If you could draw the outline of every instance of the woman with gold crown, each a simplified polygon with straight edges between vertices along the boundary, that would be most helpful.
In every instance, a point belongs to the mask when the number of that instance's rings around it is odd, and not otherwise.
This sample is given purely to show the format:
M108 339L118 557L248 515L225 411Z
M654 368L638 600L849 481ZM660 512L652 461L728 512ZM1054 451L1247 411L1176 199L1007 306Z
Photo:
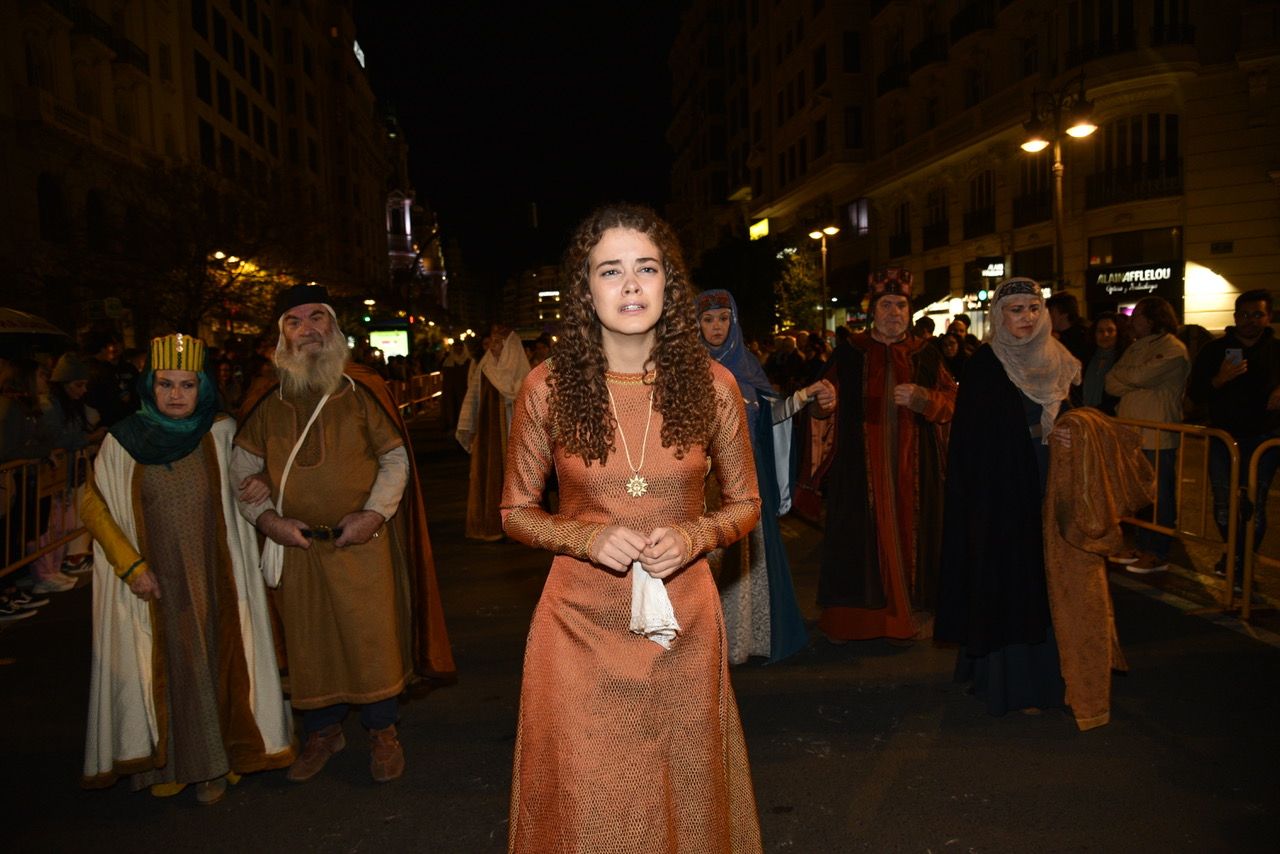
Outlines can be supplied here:
M127 773L135 790L146 787L159 798L177 793L195 783L198 803L218 802L238 774L288 765L293 760L288 709L282 698L254 530L236 511L227 471L235 421L218 413L217 387L204 371L205 345L199 338L177 334L153 339L147 368L138 381L142 410L112 426L100 450L82 505L83 521L94 537L93 656L83 786L105 788Z

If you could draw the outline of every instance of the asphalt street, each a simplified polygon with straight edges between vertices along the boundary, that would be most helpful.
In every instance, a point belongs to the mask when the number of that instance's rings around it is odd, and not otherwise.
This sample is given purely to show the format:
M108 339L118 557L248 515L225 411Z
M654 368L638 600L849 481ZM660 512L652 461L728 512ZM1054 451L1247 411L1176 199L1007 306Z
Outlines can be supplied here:
M994 718L950 679L956 652L923 642L904 648L877 641L834 646L815 634L808 648L788 663L735 667L733 678L748 743L766 851L793 852L995 852L1276 851L1280 836L1280 653L1265 633L1259 638L1196 615L1177 599L1121 578L1113 587L1119 631L1132 670L1114 681L1112 724L1081 734L1065 710ZM442 591L459 671L459 683L401 706L401 734L409 764L404 779L380 786L369 779L367 741L354 715L346 722L348 745L311 784L293 785L278 771L248 776L217 806L199 807L191 790L163 801L121 783L105 791L79 788L90 657L90 591L87 580L30 619L0 629L0 702L6 818L1 845L9 851L217 850L498 852L505 849L511 762L525 633L551 557L513 543L473 544L461 536L468 462L455 443L424 426L416 440ZM783 520L799 596L808 617L815 618L817 532L802 523Z

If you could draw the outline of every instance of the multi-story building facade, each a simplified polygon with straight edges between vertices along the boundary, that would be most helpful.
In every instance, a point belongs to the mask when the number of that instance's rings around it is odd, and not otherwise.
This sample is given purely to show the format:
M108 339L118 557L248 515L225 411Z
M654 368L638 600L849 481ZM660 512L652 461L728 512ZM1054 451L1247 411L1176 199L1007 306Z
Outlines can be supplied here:
M158 170L189 165L211 176L212 185L272 199L272 209L297 224L308 258L295 272L352 295L386 284L389 264L385 224L389 166L386 128L363 69L364 57L356 41L349 0L149 0L122 4L105 0L1 0L0 12L7 24L0 38L0 175L9 204L0 223L0 254L25 274L46 304L68 306L89 297L76 279L76 260L95 239L107 258L129 259L129 188Z
M1209 6L1178 0L1021 0L757 3L747 0L749 38L762 58L758 79L751 59L750 104L762 117L752 130L750 221L806 231L825 215L844 230L831 244L832 294L845 283L859 287L866 267L888 262L913 270L924 302L978 296L985 273L1021 274L1058 282L1092 310L1130 304L1150 292L1169 298L1191 322L1221 329L1235 293L1254 287L1273 287L1280 256L1280 17L1276 3L1225 2ZM1062 270L1056 270L1052 154L1027 155L1019 148L1036 93L1082 87L1099 130L1083 140L1063 137Z

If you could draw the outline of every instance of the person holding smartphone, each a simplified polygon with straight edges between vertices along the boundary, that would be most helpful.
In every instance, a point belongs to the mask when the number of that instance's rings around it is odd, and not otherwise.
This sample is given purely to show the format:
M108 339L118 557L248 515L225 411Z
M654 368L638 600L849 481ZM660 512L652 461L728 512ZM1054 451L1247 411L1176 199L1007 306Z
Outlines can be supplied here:
M1188 392L1194 402L1207 413L1209 426L1223 429L1232 435L1239 447L1242 473L1257 446L1280 430L1280 345L1270 324L1273 300L1270 291L1260 289L1242 293L1235 302L1234 326L1227 328L1223 337L1210 342L1201 349L1191 371ZM1213 495L1215 521L1225 542L1227 534L1229 506L1230 458L1224 444L1210 441L1209 471ZM1280 460L1280 452L1272 451L1265 454L1259 466L1258 479L1260 494L1267 495ZM1262 542L1266 526L1266 502L1258 502L1254 548ZM1244 552L1244 518L1240 521L1236 558L1237 572L1242 563ZM1225 553L1215 568L1216 574L1225 575L1226 558Z

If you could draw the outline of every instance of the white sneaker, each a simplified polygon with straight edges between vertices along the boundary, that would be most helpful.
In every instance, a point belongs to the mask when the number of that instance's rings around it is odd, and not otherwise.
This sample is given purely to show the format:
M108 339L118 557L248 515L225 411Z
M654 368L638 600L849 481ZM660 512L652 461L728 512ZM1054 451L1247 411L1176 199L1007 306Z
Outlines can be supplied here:
M1168 564L1167 560L1162 560L1150 553L1144 553L1138 560L1133 563L1126 565L1125 568L1128 572L1138 574L1149 574L1161 572L1168 570Z
M46 578L37 580L33 586L31 592L37 595L64 592L76 587L77 580L60 572Z

